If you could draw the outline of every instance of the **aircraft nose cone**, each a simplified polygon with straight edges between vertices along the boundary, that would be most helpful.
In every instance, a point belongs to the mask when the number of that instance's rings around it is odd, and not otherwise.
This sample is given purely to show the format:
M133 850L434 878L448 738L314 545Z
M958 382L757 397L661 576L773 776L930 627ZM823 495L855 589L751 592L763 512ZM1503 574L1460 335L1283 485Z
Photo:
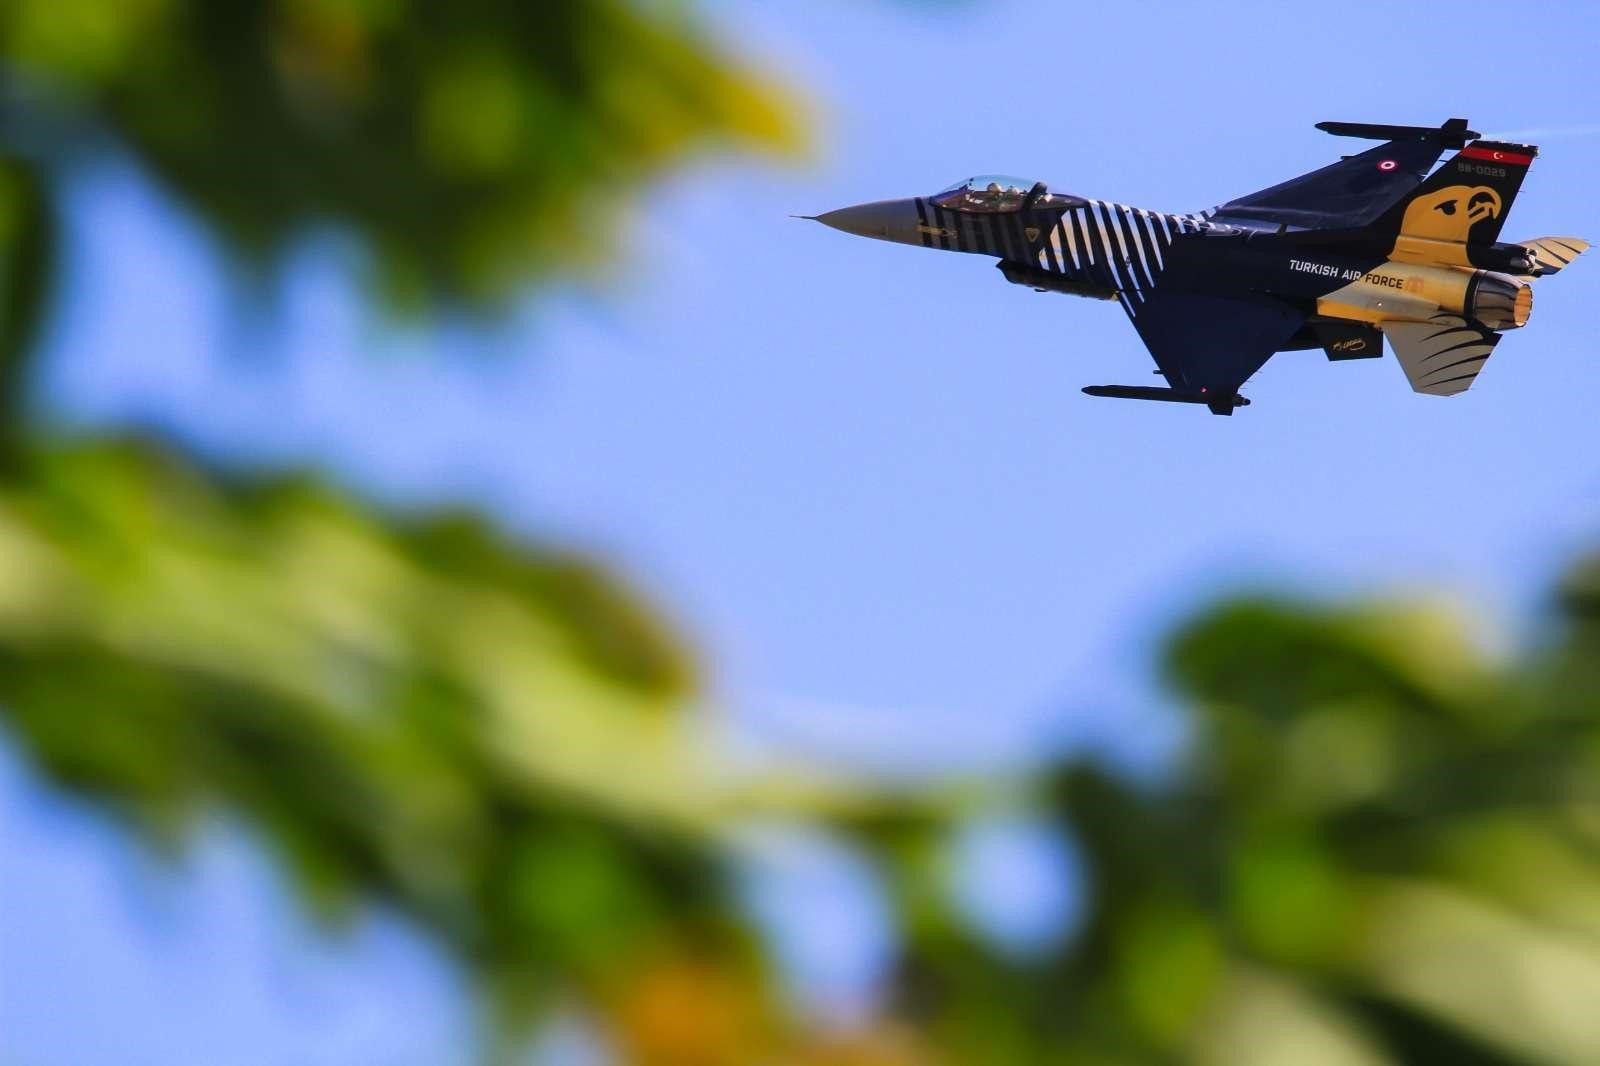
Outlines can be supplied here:
M816 220L830 227L850 234L878 239L920 244L918 229L918 218L914 201L909 199L880 201L842 208L816 216Z

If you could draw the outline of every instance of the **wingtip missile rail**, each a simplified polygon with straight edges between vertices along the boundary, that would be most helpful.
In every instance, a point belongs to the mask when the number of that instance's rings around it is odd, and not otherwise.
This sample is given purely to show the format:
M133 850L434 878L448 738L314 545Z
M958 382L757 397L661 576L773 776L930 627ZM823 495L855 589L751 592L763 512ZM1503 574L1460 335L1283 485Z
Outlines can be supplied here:
M1463 118L1453 118L1437 127L1326 121L1316 123L1316 128L1332 135L1384 141L1422 140L1439 142L1442 147L1459 150L1469 142L1480 138L1481 134L1468 128L1468 121Z

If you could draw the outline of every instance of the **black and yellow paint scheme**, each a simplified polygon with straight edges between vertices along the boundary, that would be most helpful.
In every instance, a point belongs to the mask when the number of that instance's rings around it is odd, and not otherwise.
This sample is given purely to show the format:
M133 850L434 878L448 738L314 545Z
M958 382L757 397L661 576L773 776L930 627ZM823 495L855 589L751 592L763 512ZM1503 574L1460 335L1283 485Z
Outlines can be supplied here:
M1436 128L1324 122L1317 127L1333 134L1382 140L1375 148L1207 211L1177 215L1059 193L1042 183L997 176L968 179L932 196L863 204L813 217L844 232L923 247L995 256L1006 280L1035 289L1118 301L1146 345L1168 387L1090 386L1090 395L1189 402L1223 415L1249 403L1238 390L1276 351L1321 348L1331 360L1380 357L1386 336L1415 391L1446 396L1468 389L1504 331L1525 326L1532 311L1532 279L1557 272L1590 246L1571 236L1502 243L1499 233L1538 148L1483 139L1462 119L1452 119ZM1450 148L1457 153L1435 171L1440 156Z

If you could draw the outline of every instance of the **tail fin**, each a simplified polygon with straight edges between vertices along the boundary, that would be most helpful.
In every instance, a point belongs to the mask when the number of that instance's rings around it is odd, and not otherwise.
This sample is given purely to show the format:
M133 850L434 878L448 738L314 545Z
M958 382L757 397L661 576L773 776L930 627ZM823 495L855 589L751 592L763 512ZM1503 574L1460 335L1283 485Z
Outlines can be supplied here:
M1375 223L1375 227L1395 234L1397 252L1412 240L1477 245L1495 242L1538 149L1534 146L1478 140L1466 146Z

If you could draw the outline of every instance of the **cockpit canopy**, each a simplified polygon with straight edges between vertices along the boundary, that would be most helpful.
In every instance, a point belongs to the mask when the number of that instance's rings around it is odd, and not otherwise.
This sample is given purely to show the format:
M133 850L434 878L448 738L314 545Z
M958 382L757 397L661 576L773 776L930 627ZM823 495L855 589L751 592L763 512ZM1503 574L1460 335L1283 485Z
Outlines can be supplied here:
M934 203L943 208L970 213L998 213L1015 212L1027 208L1058 209L1083 205L1086 201L1078 197L1050 192L1045 183L1004 175L980 175L958 182L931 198Z

